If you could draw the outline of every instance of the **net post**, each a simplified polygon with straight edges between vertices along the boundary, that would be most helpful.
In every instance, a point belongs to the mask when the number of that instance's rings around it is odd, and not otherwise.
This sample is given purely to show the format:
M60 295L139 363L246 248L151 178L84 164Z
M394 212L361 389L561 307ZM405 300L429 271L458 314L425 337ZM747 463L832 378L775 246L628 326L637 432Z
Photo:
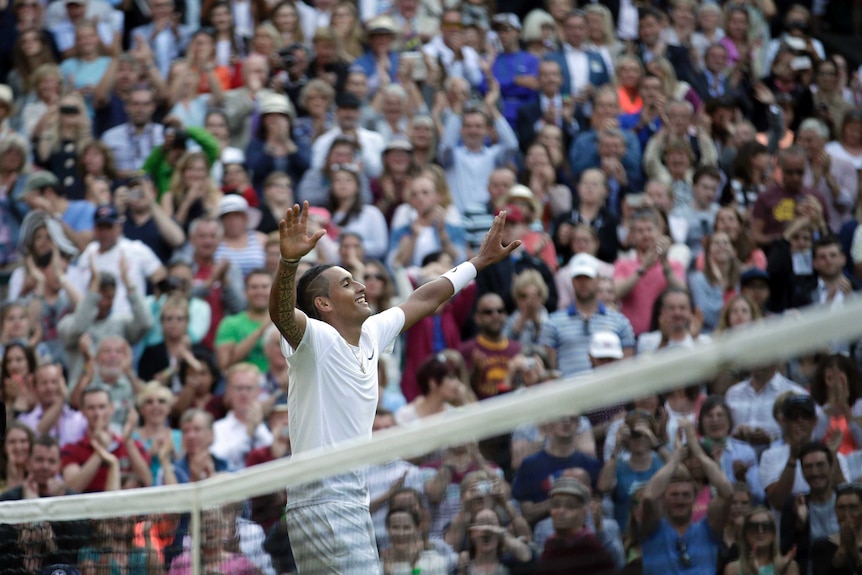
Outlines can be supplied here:
M191 537L191 575L201 575L201 518L200 491L196 488L193 494L189 533Z

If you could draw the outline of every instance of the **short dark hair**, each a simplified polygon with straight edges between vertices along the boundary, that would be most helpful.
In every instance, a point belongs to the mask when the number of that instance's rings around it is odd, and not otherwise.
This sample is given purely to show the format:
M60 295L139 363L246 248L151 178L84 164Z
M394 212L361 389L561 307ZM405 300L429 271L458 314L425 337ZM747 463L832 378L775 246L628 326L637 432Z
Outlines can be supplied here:
M638 22L651 17L655 19L659 22L663 21L663 17L661 12L655 8L648 6L639 9L638 14Z
M704 436L703 420L703 416L718 407L720 407L724 410L729 422L730 429L733 429L733 420L731 411L723 396L714 394L707 397L702 404L698 415L697 424L697 431L700 436Z
M830 466L833 464L833 455L830 449L824 444L817 442L809 442L802 447L797 460L801 462L808 455L814 453L824 453Z
M106 385L98 383L96 384L92 384L87 386L82 392L80 401L82 407L85 402L86 396L98 393L106 393L110 402L110 388Z
M47 434L43 434L37 436L32 440L30 448L30 455L32 455L34 446L40 446L50 448L56 448L59 452L61 448L59 443L57 439Z
M329 295L329 281L323 276L323 272L336 266L332 264L325 264L313 267L306 271L301 277L297 285L296 291L297 295L296 308L303 312L309 317L320 321L321 317L313 302L316 297Z
M692 179L692 183L695 184L699 182L699 180L705 177L709 177L719 181L721 180L721 175L719 171L716 167L712 166L700 166L694 173Z
M814 244L812 248L812 257L816 259L818 250L828 247L834 246L838 246L840 251L842 248L841 241L839 237L833 234L829 234L818 239Z
M247 287L250 280L253 276L265 276L272 279L272 275L268 269L262 268L256 268L250 271L249 271L244 280L244 285Z
M415 527L419 527L421 523L421 517L415 509L401 506L402 507L392 507L391 505L386 515L385 523L388 528L391 518L391 516L397 513L405 513L410 516L410 517L413 522Z
M416 381L422 395L427 395L430 391L430 381L436 381L439 385L446 376L459 377L459 372L458 367L442 353L438 353L426 359L420 366L416 374Z

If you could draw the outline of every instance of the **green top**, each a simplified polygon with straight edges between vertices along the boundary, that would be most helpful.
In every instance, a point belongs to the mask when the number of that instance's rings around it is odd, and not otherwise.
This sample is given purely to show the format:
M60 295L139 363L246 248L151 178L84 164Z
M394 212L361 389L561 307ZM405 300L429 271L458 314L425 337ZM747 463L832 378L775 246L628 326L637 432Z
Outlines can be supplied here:
M142 170L150 176L156 188L159 200L168 189L174 168L167 161L164 146L156 146L143 164ZM190 126L184 129L190 139L197 143L207 157L210 166L218 160L220 152L218 140L203 128Z

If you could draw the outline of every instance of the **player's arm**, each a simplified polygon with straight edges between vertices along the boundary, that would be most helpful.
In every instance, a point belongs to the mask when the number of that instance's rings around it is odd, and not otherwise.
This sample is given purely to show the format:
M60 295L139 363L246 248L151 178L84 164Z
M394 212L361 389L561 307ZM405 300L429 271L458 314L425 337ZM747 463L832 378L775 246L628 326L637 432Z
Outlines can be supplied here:
M519 239L504 247L502 243L502 236L506 215L504 211L497 215L476 256L467 262L457 266L436 279L425 284L413 292L404 303L399 306L405 314L405 323L402 331L406 331L421 319L430 315L442 304L458 292L476 277L477 273L509 256L512 251L522 245Z
M307 235L308 202L306 201L301 208L297 203L288 210L279 224L280 246L280 260L270 295L269 308L271 319L293 349L297 349L303 337L307 321L306 315L296 308L296 273L300 259L314 248L318 240L325 234L325 230L319 230L312 236Z

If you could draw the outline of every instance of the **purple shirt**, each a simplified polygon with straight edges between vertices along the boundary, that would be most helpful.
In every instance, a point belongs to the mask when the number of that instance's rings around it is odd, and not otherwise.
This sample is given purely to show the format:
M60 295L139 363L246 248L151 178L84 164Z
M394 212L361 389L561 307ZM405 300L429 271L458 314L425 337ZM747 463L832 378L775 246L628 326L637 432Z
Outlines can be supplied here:
M81 440L85 435L87 426L87 422L83 414L73 409L68 404L63 407L62 412L55 425L50 428L47 434L58 440L61 448L68 444L75 443ZM37 427L44 414L44 408L40 405L29 412L18 417L18 420L26 425L38 434Z

